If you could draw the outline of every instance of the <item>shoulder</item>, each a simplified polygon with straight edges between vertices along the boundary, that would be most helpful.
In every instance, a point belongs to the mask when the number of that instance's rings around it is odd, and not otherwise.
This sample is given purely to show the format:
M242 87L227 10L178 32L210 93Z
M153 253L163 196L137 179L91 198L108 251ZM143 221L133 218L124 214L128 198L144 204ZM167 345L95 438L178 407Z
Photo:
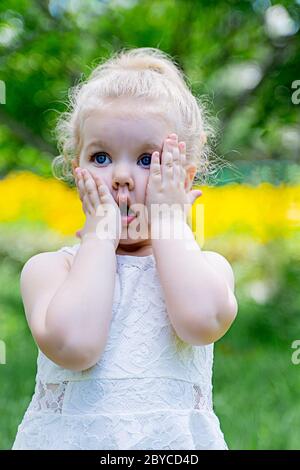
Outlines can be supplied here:
M54 284L59 277L64 276L69 272L71 264L70 258L73 256L61 251L56 251L52 252L48 252L44 252L38 253L32 256L26 261L21 270L20 277L20 283L21 293L24 295L27 291L31 292L35 286L46 288L48 283Z
M63 265L67 268L69 268L72 256L72 255L62 251L46 251L48 252L43 252L35 254L28 259L23 266L21 273L21 277L30 272L34 272L40 269L45 269L50 268L55 265Z
M229 262L224 256L216 252L212 251L205 251L203 250L202 252L209 263L209 264L224 276L229 286L234 293L235 282L233 270L230 263Z
M21 294L25 308L25 313L29 323L36 310L41 310L64 280L68 274L70 270L68 261L63 253L59 251L55 252L44 252L36 254L29 258L23 266L20 276L20 288Z

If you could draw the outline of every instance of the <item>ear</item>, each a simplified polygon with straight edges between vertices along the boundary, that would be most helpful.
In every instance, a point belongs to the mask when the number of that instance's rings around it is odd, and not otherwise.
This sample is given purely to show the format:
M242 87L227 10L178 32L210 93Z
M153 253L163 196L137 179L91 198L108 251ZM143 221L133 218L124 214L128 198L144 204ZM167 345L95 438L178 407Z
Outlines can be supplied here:
M184 168L186 169L185 188L188 191L190 191L192 187L192 185L197 169L196 165L194 163L190 163Z

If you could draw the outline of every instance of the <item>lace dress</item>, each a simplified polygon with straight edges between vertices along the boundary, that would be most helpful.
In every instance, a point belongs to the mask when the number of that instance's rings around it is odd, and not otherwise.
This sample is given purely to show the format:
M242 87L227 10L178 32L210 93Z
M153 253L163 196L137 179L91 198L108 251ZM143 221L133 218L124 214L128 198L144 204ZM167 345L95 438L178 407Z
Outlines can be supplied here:
M117 254L117 268L110 331L104 352L98 362L87 370L75 371L65 369L53 362L38 349L37 368L34 393L22 420L18 427L12 450L26 449L93 450L135 449L150 450L189 450L228 449L218 418L213 410L212 395L213 344L197 346L184 342L178 337L169 320L153 254L141 257ZM59 249L75 255L80 243Z

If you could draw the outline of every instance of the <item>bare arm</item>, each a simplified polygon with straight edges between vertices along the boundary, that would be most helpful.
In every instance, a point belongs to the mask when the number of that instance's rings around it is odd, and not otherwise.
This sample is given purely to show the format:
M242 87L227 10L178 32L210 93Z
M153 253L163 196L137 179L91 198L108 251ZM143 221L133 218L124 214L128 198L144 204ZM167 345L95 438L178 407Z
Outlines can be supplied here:
M112 305L115 282L116 262L115 248L110 240L100 240L96 238L84 238L82 241L71 267L67 268L59 253L43 253L32 258L25 266L21 275L21 288L27 319L33 335L40 349L52 360L60 366L73 370L84 370L96 363L105 346L109 330L112 314Z
M181 339L192 344L198 345L212 343L224 335L234 320L237 313L237 303L233 292L234 286L234 279L229 263L225 264L222 256L212 252L203 252L195 240L189 225L178 219L178 224L182 224L182 233L186 236L181 239L156 239L152 241L153 250L156 260L159 275L165 295L168 314L176 332Z

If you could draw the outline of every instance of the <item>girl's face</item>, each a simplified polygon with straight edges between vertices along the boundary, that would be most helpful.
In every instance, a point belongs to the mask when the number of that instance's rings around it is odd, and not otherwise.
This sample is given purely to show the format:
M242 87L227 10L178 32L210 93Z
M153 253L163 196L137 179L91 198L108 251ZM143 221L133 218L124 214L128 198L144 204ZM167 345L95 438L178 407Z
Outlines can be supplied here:
M150 108L146 103L139 108L128 100L124 101L118 100L117 102L98 110L91 111L83 122L81 137L81 150L79 158L79 166L86 169L93 175L98 175L106 184L115 200L119 205L119 197L123 195L128 198L128 204L145 204L146 192L150 169L151 155L157 149L161 155L164 140L171 132L178 132L176 122L156 114L154 108ZM133 249L151 245L149 239L142 238L133 240L128 237L127 226L123 226L120 244Z

